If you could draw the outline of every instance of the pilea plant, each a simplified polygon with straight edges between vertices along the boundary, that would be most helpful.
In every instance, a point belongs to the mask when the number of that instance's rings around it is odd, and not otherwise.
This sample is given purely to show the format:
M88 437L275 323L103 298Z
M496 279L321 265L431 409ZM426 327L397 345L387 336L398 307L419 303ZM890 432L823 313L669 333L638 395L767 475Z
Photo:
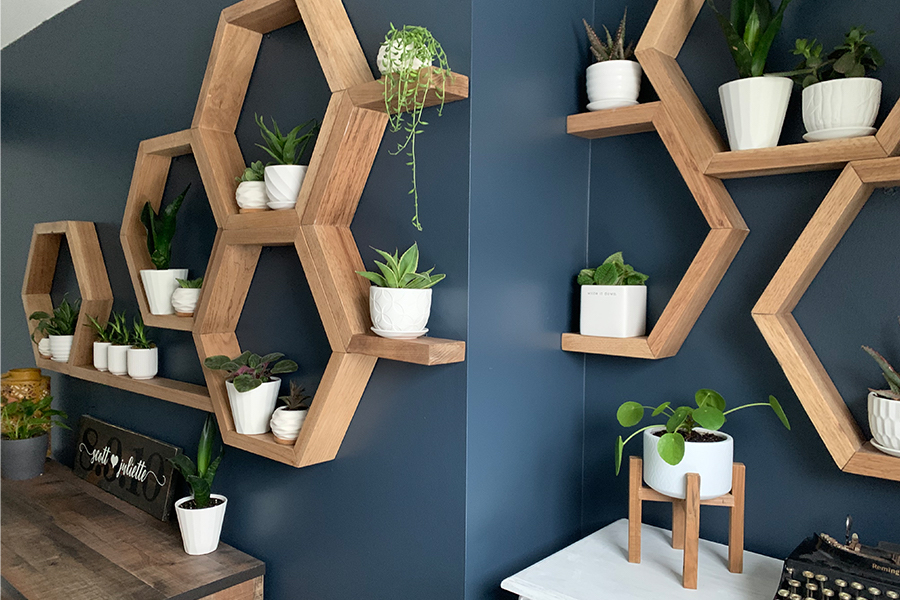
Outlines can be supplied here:
M839 45L826 57L822 56L823 46L815 40L797 39L792 53L803 58L794 71L778 74L790 77L799 85L805 88L816 83L846 77L864 77L868 72L876 70L885 63L879 51L865 39L875 32L864 30L860 27L853 27L845 36L843 43Z
M882 397L900 401L900 375L883 356L869 346L862 346L863 350L872 356L882 370L883 375L889 386L889 390L881 390L869 389L873 392Z
M110 337L109 341L116 345L128 345L131 338L130 331L126 320L125 311L112 314L112 319L108 324L110 331Z
M212 504L210 496L212 483L224 454L221 448L216 458L212 460L212 451L217 429L215 418L212 414L208 414L204 424L198 444L196 464L184 454L179 454L167 460L180 472L192 490L193 504L189 502L181 506L185 508L196 509L206 508Z
M92 329L96 334L98 339L97 341L107 343L112 342L113 333L110 326L110 321L106 325L102 325L93 317L87 314L88 323L83 325Z
M272 131L265 125L263 118L259 115L254 116L265 144L256 144L275 160L277 165L295 165L299 164L306 151L308 146L317 136L320 127L317 119L311 119L297 126L286 135L282 134L274 118L272 118ZM249 170L256 169L252 163ZM244 175L248 174L246 169Z
M434 267L422 273L416 272L419 258L417 243L414 243L400 258L396 249L393 255L381 250L372 248L385 259L386 264L376 260L374 261L382 273L377 273L369 271L356 271L357 274L369 280L378 287L414 289L428 289L445 278L445 274L431 275Z
M140 316L134 318L133 323L133 327L130 342L131 346L135 349L148 349L156 347L155 343L148 339L147 334L148 336L147 330Z
M643 285L650 278L646 275L635 271L631 265L624 263L622 252L618 252L608 257L597 269L582 269L577 276L577 284L582 285Z
M250 164L244 171L241 176L234 177L237 182L255 182L264 181L264 167L261 161L255 161Z
M420 77L419 68L430 66L437 60L438 67L433 76L437 82L435 93L441 101L437 116L441 116L444 104L447 78L452 81L453 74L450 70L446 55L441 45L425 27L404 25L399 31L391 24L379 53L378 65L384 76L381 80L386 111L389 116L389 129L394 133L404 130L404 137L391 154L396 155L406 150L412 172L412 188L408 193L414 197L414 216L411 223L421 232L422 228L419 218L415 143L417 134L422 133L422 127L429 124L422 119L426 96L432 77Z
M591 26L583 18L583 22L590 45L591 52L596 62L603 62L611 60L627 60L634 56L634 44L625 45L625 32L627 13L627 7L614 37L605 26L603 26L606 36L606 42L602 41Z
M790 424L778 400L770 394L768 402L750 403L726 411L726 402L718 392L710 389L700 389L695 394L696 408L687 405L673 408L670 402L665 402L656 407L642 405L633 401L626 401L618 409L616 415L618 422L624 427L633 427L640 423L644 416L646 410L650 410L652 417L662 416L667 418L665 423L646 426L634 432L625 441L618 435L615 448L615 467L617 476L621 467L624 445L638 434L648 429L665 426L665 432L660 438L657 448L660 457L670 465L677 465L684 458L685 442L698 435L694 430L698 426L713 431L719 430L726 421L726 415L745 408L760 406L770 406L786 429L790 430Z
M262 356L247 351L232 360L226 356L218 355L209 357L203 362L207 368L215 370L223 370L229 373L226 381L231 381L238 392L248 392L271 380L274 375L290 373L297 371L298 367L297 363L291 360L280 360L285 356L281 353L272 353Z
M32 341L37 342L34 337L35 333L39 332L45 336L52 335L56 335L61 336L74 334L81 306L81 299L77 299L73 303L69 303L65 295L59 305L53 309L53 314L51 315L43 311L35 311L29 316L29 320L37 320L38 324L32 333L31 337Z
M201 277L196 279L190 280L177 278L176 280L181 288L188 289L197 289L201 288L204 279L205 278Z
M176 228L176 216L191 186L189 183L182 193L172 202L158 213L153 208L149 202L145 203L141 215L141 220L147 231L147 244L151 261L158 270L165 270L169 268L171 259L171 246Z
M69 429L71 428L62 420L69 418L64 411L52 409L51 405L53 398L49 395L41 399L25 398L17 401L9 400L0 410L0 431L7 440L21 440L36 437L48 432L54 426Z
M770 0L731 0L730 19L718 11L714 0L706 0L706 4L713 10L727 41L731 53L741 78L754 77L763 75L769 52L774 39L781 27L784 13L791 0L781 0L777 10L773 10Z
M279 396L279 398L285 405L285 410L292 411L306 410L310 407L308 401L312 398L305 394L304 388L293 381L291 381L289 395L283 396Z

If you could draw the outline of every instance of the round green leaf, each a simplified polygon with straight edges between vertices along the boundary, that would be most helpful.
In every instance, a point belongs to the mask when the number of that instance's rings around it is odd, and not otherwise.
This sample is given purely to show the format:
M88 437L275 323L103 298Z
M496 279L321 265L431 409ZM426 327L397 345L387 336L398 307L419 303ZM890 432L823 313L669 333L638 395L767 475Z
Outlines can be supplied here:
M700 389L695 394L695 399L698 407L703 407L704 405L708 405L718 409L720 412L725 410L726 403L723 397L716 391L709 389Z
M669 402L664 402L654 409L651 416L655 417L662 413L671 403Z
M631 401L627 401L619 407L616 414L618 422L624 427L631 427L638 424L641 420L643 418L644 410L643 406L636 402Z
M619 474L622 460L623 454L624 443L621 436L618 436L616 441L615 452L615 472L617 476Z
M657 450L659 455L664 461L673 466L679 464L684 457L685 447L685 441L683 436L678 433L666 433L660 439L657 446Z
M779 402L774 396L770 395L769 398L769 403L773 410L784 425L786 429L791 430L790 424L782 407Z
M693 412L690 407L682 406L675 409L674 414L669 419L666 425L667 433L674 433L687 419Z
M693 419L701 426L707 429L714 430L720 429L725 422L725 417L722 411L709 405L705 405L693 411Z

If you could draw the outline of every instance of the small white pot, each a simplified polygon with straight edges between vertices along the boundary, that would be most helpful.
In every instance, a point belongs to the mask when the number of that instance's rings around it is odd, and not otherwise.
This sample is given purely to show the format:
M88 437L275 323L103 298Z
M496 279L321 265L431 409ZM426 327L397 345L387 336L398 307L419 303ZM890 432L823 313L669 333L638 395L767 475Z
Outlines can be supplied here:
M869 392L868 397L868 415L870 429L875 442L885 448L900 452L900 401L882 397L876 392Z
M158 347L144 349L129 348L127 351L127 370L128 374L132 379L143 380L151 379L156 376L158 369Z
M192 317L201 294L201 288L179 288L175 289L171 297L171 303L176 315L183 317Z
M402 70L418 70L430 64L413 56L401 61L403 46L399 40L394 40L390 54L388 57L388 41L382 43L377 54L376 63L382 75ZM413 47L412 43L408 43L406 47L410 52Z
M267 195L270 202L277 205L296 204L297 198L307 171L308 167L300 165L275 165L265 167L265 186Z
M243 212L267 210L267 204L268 200L265 181L246 181L239 184L236 191L236 202Z
M108 371L108 349L113 345L109 342L103 342L95 341L93 344L93 366L99 371Z
M802 93L802 105L803 119L807 132L812 133L825 130L846 129L845 136L838 132L831 138L853 137L869 134L858 132L872 127L877 116L881 100L882 82L876 79L864 77L855 77L817 83L805 88ZM854 135L853 129L858 130Z
M643 431L643 475L645 483L654 490L670 497L684 499L686 494L686 473L696 473L700 474L700 499L704 500L718 497L731 491L733 467L733 438L721 432L710 432L726 438L719 442L686 442L683 460L677 465L670 465L658 455L657 446L660 439L653 432L666 429L662 427ZM695 427L695 431L708 432L708 430Z
M227 505L227 498L217 494L210 494L211 498L222 499L222 504L201 509L186 509L181 506L194 498L190 496L178 500L175 504L176 513L185 552L190 555L201 555L210 553L216 550L218 545Z
M636 102L640 91L642 68L636 61L628 60L612 60L592 64L586 70L586 82L588 99L591 103L612 100L624 100L630 103Z
M415 289L385 288L373 286L370 289L370 315L373 323L374 331L380 335L379 331L387 332L418 333L424 334L430 314L432 294L432 289Z
M281 380L273 377L269 382L263 383L256 388L247 392L238 392L230 381L225 383L237 434L262 434L269 431L269 422L274 410L280 388Z
M647 286L642 285L624 285L620 286L598 285L581 285L580 335L623 338L644 336L646 327Z
M298 410L288 410L283 406L275 409L270 421L270 428L275 437L276 442L283 444L293 444L297 438L308 413L308 409Z
M74 337L74 335L49 335L49 342L52 361L63 362L67 362L69 358Z
M115 375L125 375L128 373L127 360L127 353L131 346L129 345L111 345L108 349L108 368L109 372Z
M771 77L761 76L736 80L720 86L719 92L729 143L731 150L740 150L775 147L779 140L793 85L792 79L784 77Z
M45 358L52 358L52 353L50 347L50 341L48 337L43 337L45 338L41 338L38 344L38 350L40 355Z
M164 270L146 269L140 271L140 273L151 314L156 315L166 315L175 314L171 302L172 293L179 287L177 279L186 279L188 275L188 269L170 269Z

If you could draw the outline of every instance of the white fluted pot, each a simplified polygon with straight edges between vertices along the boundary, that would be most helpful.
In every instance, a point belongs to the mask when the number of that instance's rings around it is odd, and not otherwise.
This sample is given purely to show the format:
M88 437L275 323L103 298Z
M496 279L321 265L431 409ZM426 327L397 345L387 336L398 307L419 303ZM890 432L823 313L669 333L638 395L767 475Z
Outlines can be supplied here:
M132 379L141 380L146 380L154 378L158 371L158 347L144 349L132 348L127 349L127 370L128 374Z
M646 327L647 287L643 285L625 285L619 286L597 285L581 285L580 335L623 338L644 336Z
M271 377L271 381L262 384L256 388L247 392L238 392L231 381L225 383L236 431L240 434L262 434L269 431L269 422L274 410L280 388L281 379Z
M227 498L217 494L210 494L211 498L223 500L218 505L200 509L188 509L181 507L189 501L194 500L192 496L182 498L175 503L176 514L185 552L190 555L201 555L210 553L216 550L218 545L227 505Z
M639 95L641 82L642 68L636 61L628 60L611 60L592 64L586 70L586 83L587 93L590 104L588 108L592 110L599 109L618 108L635 104Z
M868 130L873 126L880 107L882 84L877 78L855 77L816 83L804 89L802 95L802 108L804 124L808 133L827 131L833 131L833 135L828 135L829 139L837 139L872 134Z
M284 406L275 409L270 420L270 428L275 438L276 442L286 445L293 444L297 438L308 413L308 409L296 410L289 410Z
M113 345L109 342L105 342L95 341L93 344L93 366L99 371L108 371L108 349Z
M731 150L739 150L774 147L778 144L793 84L791 79L783 77L763 77L744 78L727 83L718 88L729 142Z
M183 317L191 317L196 309L197 304L199 300L201 292L201 288L179 288L175 289L171 297L171 303L176 315Z
M700 500L715 498L729 492L732 487L733 459L733 438L721 432L713 432L695 427L695 431L714 433L725 439L718 442L686 442L684 458L678 465L670 465L659 456L657 446L660 439L654 432L666 429L662 427L643 431L643 475L645 483L653 489L669 497L684 499L686 495L686 473L696 473L700 475Z
M268 210L267 206L268 198L266 190L266 185L264 181L246 181L239 184L235 192L236 201L242 212L261 211Z
M127 362L127 353L131 346L129 345L111 345L108 349L108 368L109 372L115 375L125 375L128 373Z
M279 208L284 208L288 204L295 205L308 167L300 165L273 165L265 167L265 185L269 203Z
M51 360L59 362L67 362L69 358L74 337L74 335L49 335L49 342L51 354Z
M168 269L164 270L150 269L143 269L140 273L150 311L154 315L169 315L175 312L171 303L172 294L179 286L177 279L186 279L188 275L188 269Z
M875 442L885 448L900 452L900 401L886 398L873 391L868 394L868 415L870 429Z

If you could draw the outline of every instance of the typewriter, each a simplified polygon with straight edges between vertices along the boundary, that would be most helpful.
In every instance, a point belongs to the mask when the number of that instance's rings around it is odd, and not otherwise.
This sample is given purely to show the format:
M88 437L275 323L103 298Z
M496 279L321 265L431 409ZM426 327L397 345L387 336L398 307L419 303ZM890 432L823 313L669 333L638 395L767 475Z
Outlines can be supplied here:
M900 545L881 542L876 546L868 546L861 543L856 533L851 533L852 519L848 516L846 542L842 544L826 534L813 535L802 542L791 554L785 562L779 587L773 600L900 600Z

